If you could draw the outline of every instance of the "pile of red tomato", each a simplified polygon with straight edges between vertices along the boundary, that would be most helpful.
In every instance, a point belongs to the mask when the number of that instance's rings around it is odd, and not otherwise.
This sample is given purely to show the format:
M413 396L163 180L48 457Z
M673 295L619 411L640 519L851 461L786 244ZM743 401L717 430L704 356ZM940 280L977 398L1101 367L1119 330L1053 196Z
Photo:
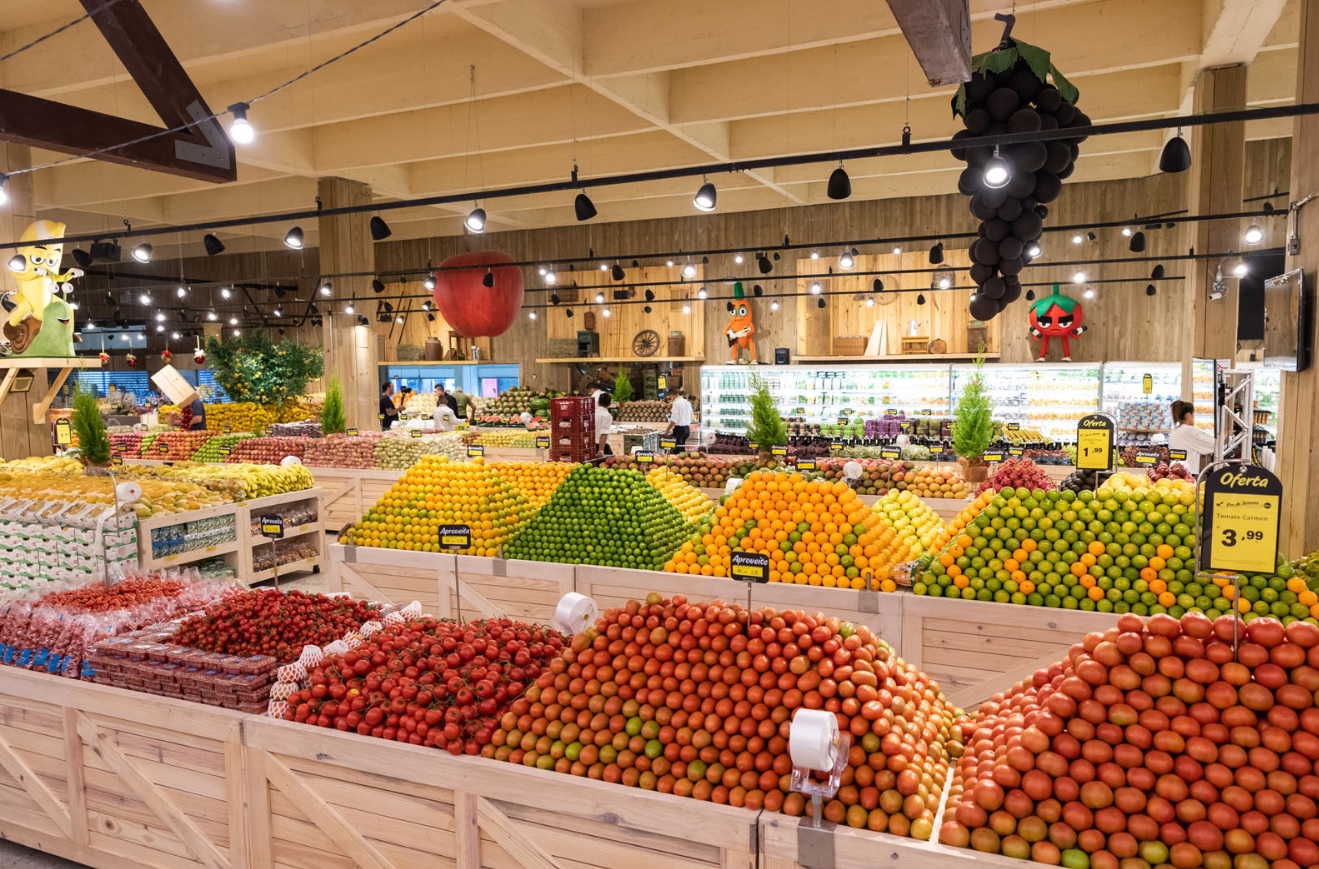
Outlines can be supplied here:
M808 806L801 794L790 792L789 728L795 709L822 709L835 713L841 730L852 733L854 741L838 794L825 805L824 816L835 822L928 840L951 755L960 754L954 723L957 712L928 677L899 659L863 625L854 629L836 619L794 611L748 610L721 602L689 604L682 595L666 600L654 594L605 613L593 628L574 638L569 653L554 660L524 696L515 700L482 755L514 763L720 803L801 815Z
M427 618L386 627L343 655L328 657L309 671L305 687L288 698L285 719L396 741L445 749L455 755L475 755L490 742L502 715L551 662L561 657L566 647L562 636L547 628L500 619L458 623Z
M271 589L254 589L243 593L230 595L201 613L185 620L171 642L208 651L247 657L265 654L283 662L295 660L306 645L321 646L341 639L378 615L372 605L345 597L336 597L292 591L286 593Z
M1106 633L1087 635L1064 660L982 706L976 718L963 724L966 752L956 770L941 836L943 843L1078 869L1142 869L1170 864L1177 869L1296 869L1319 864L1319 629L1301 621L1285 626L1269 617L1245 625L1228 614L1212 621L1198 612L1181 617L1125 615Z

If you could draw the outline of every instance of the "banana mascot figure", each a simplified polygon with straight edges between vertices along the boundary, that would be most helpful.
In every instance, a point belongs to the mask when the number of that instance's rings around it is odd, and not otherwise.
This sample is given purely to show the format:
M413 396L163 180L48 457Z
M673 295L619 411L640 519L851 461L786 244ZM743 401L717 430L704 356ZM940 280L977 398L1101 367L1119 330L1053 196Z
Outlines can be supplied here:
M23 244L8 264L17 282L17 290L0 297L4 320L0 333L0 355L25 355L37 342L44 355L74 356L73 342L77 340L72 327L72 312L68 305L55 305L61 292L66 296L73 290L67 281L82 275L82 269L74 268L65 273L60 272L64 244L50 241L64 237L66 225L58 221L38 220L28 226L20 238ZM56 341L61 347L54 348L49 340L36 342L49 312L55 309L68 316L59 318L59 328L55 330L57 335L68 335ZM62 353L50 353L50 349L62 349Z
M730 362L737 365L740 361L740 349L748 350L751 364L758 364L754 342L755 327L753 320L753 313L749 302L746 298L742 284L739 282L734 284L734 301L729 304L730 320L725 331L730 347Z

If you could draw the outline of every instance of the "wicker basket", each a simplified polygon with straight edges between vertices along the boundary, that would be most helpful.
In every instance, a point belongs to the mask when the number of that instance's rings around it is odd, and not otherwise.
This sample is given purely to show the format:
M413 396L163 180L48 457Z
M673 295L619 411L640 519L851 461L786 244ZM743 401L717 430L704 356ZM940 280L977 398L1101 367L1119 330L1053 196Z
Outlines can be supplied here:
M552 358L576 358L578 350L577 338L550 338L548 344L548 356Z
M424 357L424 350L422 346L411 344L401 344L397 346L396 356L398 361L421 361Z
M832 351L834 356L863 356L867 342L866 336L834 336L832 344Z

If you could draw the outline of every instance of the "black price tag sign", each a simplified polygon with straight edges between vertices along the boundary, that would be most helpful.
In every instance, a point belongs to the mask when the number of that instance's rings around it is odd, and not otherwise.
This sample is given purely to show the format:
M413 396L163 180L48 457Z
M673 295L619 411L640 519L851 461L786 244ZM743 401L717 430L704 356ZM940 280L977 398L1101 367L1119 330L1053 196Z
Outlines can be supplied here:
M1153 379L1151 374L1147 373L1142 376L1142 390L1145 395L1150 395L1153 391Z
M677 443L675 439L671 438L665 438L660 440L660 447L664 450L671 450L676 449Z
M742 552L734 551L730 557L730 572L732 578L759 583L768 583L770 561L768 555L762 553Z
M382 414L378 414L378 420L379 420L383 421L385 418L385 414L381 413Z
M840 426L847 426L851 423L847 417L839 417L837 424Z
M412 439L418 439L422 437L423 432L419 429L412 429L409 434Z
M987 451L982 454L982 459L987 463L995 463L1003 461L1004 455L1002 451Z
M1169 449L1169 460L1175 462L1184 462L1187 458L1187 454L1186 450L1173 450Z
M126 452L126 446L121 443L117 443L113 445L113 450L115 453L122 454Z
M548 436L537 436L535 439L535 445L537 449L549 449L551 444L550 437Z
M231 454L233 448L225 446L226 447L220 447L217 451L223 456L227 456Z
M772 456L785 457L788 453L788 449L786 445L777 445L772 447L770 452Z
M350 428L345 431L346 436L355 437L359 435L359 430L356 428Z
M276 515L260 516L259 522L261 535L266 538L274 540L283 539L285 535L285 523L283 517Z
M900 431L906 433L910 433L913 429L912 423L906 422L901 422L900 425Z
M854 413L853 409L849 408L844 408L840 413L846 416L850 416Z
M901 455L901 449L895 446L887 446L880 449L880 459L895 460L900 459Z
M933 413L931 409L927 408L919 410L919 415L925 416L929 416Z
M1158 464L1161 458L1160 453L1156 451L1142 450L1136 453L1134 462L1138 465L1145 465L1150 466Z
M112 457L111 464L116 466L120 466L124 464L122 457L116 455Z
M439 544L442 549L451 550L467 549L471 547L471 529L469 525L442 525L439 530Z
M232 425L227 423L223 425L222 430L223 433L227 434L232 432Z
M168 442L161 441L157 443L157 448L159 452L164 453L169 452L169 446Z
M649 451L638 451L634 454L637 464L653 464L655 456L653 452Z
M1014 422L1012 423L1007 423L1006 428L1007 431L1020 431L1020 424Z
M1083 417L1079 422L1077 429L1077 452L1076 467L1081 470L1093 470L1108 471L1112 469L1113 461L1114 425L1111 419L1098 413Z
M806 414L806 409L803 407L798 407L794 409L794 415L798 415L798 416Z
M1203 492L1204 504L1201 535L1201 569L1239 573L1270 574L1276 569L1283 487L1279 479L1267 470L1254 466L1232 465L1218 468L1206 476Z
M1024 456L1024 447L1009 447L1007 452L1010 457L1020 457Z
M759 446L757 442L753 441L748 441L748 445L749 449L753 451L757 451Z
M484 446L474 444L467 447L466 455L470 458L480 457L484 456Z
M840 452L845 448L845 444L839 440L832 440L829 447L831 452Z
M818 466L817 460L813 458L801 458L796 461L796 468L799 470L816 470Z
M896 408L889 407L884 409L884 416L896 416L898 412Z
M264 427L263 432L264 435L268 436L272 435L274 431L274 427L272 425L268 425Z

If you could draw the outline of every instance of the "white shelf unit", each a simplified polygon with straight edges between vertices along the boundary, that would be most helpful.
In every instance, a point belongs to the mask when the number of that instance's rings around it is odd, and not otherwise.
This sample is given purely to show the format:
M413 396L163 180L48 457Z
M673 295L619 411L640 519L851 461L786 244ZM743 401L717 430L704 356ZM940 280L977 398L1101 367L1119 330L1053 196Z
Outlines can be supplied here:
M276 577L276 569L257 570L256 561L260 555L269 553L272 541L252 529L252 525L267 515L287 515L291 508L311 507L317 516L314 521L293 525L285 524L284 537L273 544L277 546L280 542L296 540L304 544L314 544L314 554L277 566L279 576L308 571L319 572L319 566L325 555L326 538L321 488L313 488L284 494L251 500L243 504L242 544L239 549L240 575L249 585Z

